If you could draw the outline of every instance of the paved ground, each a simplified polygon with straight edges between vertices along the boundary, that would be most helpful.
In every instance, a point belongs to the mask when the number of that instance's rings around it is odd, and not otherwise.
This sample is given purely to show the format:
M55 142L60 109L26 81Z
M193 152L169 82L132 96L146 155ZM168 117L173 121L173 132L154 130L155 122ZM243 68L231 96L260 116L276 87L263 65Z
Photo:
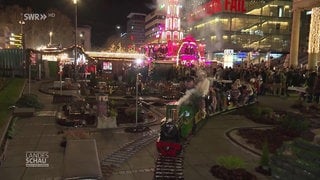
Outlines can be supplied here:
M32 93L38 94L41 102L45 103L45 107L41 112L37 112L37 116L19 119L16 123L16 133L13 139L9 140L6 153L6 159L0 167L0 179L13 180L24 179L22 180L47 179L61 179L63 171L64 148L59 145L62 139L62 135L58 133L62 128L56 124L53 116L58 107L52 104L52 96L38 92L38 88L39 82L35 82L31 85ZM259 161L259 157L250 153L229 140L225 134L228 130L237 127L259 126L249 120L237 115L224 114L210 118L203 128L191 140L186 150L184 164L184 174L186 180L195 180L199 179L204 180L214 179L209 171L211 166L214 165L218 157L226 155L232 155L243 158L247 164L247 169L252 172ZM136 154L120 167L109 179L114 180L149 180L153 179L153 170L155 159L157 155L155 143L151 143ZM123 129L114 129L91 132L90 136L96 139L99 153L99 158L101 159L117 149L123 144L132 140L142 134L133 134L124 133ZM27 168L25 159L26 151L47 151L49 154L48 162L50 167L44 168ZM267 96L259 98L259 102L277 108L287 109L289 105L296 98L283 98ZM256 174L260 180L269 178Z

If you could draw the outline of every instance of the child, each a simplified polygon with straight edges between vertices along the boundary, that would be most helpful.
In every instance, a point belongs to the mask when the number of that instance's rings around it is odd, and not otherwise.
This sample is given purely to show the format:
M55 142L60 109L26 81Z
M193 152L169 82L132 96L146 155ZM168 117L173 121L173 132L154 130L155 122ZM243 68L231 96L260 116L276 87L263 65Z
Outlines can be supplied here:
M233 105L234 106L238 106L239 104L239 98L241 94L241 93L238 87L237 88L237 84L233 84L230 91L230 97L231 95L230 100L230 101Z

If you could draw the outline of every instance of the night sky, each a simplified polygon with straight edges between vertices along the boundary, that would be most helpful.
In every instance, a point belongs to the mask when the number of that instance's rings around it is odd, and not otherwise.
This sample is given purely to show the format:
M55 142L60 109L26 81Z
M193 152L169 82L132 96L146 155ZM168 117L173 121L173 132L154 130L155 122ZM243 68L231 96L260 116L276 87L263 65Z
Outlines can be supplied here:
M130 12L147 13L151 12L156 5L156 0L78 0L78 25L90 25L92 28L92 40L93 46L101 46L109 36L110 36L116 33L115 27L119 24L122 28L122 32L126 31L125 26L126 26L127 16ZM74 7L73 0L0 0L0 5L12 5L16 4L25 7L29 6L33 9L35 13L40 13L49 9L57 9L69 17L74 20L75 9Z

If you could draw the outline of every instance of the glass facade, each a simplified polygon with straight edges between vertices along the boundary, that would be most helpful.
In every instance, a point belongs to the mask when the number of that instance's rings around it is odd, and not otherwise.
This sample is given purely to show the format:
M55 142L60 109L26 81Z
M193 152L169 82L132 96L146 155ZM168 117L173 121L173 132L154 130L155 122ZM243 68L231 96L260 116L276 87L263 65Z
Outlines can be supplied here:
M187 22L184 28L187 34L191 34L199 41L206 43L208 53L223 52L224 49L233 49L236 51L248 51L271 52L288 52L290 48L291 29L292 1L290 0L235 0L212 0L204 2L200 5L196 7L191 11L184 11L185 15L183 20Z
M130 42L139 47L140 46L144 43L145 39L145 20L146 14L136 13L131 13L128 15L127 28L127 32Z
M165 20L166 16L165 15L165 11L160 9L161 10L155 10L146 16L145 21L145 36L146 38L145 43L158 43L160 42L161 34L164 30L165 24Z

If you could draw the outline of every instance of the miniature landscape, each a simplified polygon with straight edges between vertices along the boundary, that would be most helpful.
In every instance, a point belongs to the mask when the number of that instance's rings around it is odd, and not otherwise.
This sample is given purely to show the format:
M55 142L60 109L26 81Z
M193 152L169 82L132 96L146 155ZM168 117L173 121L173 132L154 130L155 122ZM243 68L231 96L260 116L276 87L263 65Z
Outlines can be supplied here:
M266 176L281 177L285 177L288 175L302 178L307 177L312 179L319 176L319 162L320 158L319 149L319 139L314 132L319 128L319 111L318 107L312 104L308 104L298 101L291 107L297 111L291 112L276 111L268 107L261 106L258 104L241 109L235 112L261 125L260 127L255 127L237 128L235 133L233 134L239 138L231 138L235 141L242 139L238 144L261 157L260 165L255 168L256 172L260 173ZM211 171L212 175L218 178L225 179L237 179L241 176L245 179L256 179L254 175L242 168L226 168L226 166L218 165L213 165ZM235 161L229 159L230 162Z
M264 127L250 128L237 128L237 135L244 139L246 145L251 145L261 157L261 164L257 166L256 171L267 176L275 176L274 174L281 176L285 173L300 172L302 177L318 177L319 167L317 167L320 157L319 152L319 146L314 145L315 138L316 134L312 131L319 128L319 109L312 104L306 104L297 101L292 107L296 111L292 112L278 111L256 104L246 107L241 108L233 113L243 116L259 124ZM234 157L221 157L217 164L213 165L210 171L213 176L222 179L258 179L253 173L246 170L241 159ZM113 112L117 114L117 125L129 123L135 123L135 106L131 105L137 100L132 96L122 98L115 104L111 100L109 104L108 116L112 116ZM32 107L41 108L43 105L36 101L37 97L32 95L21 97L17 103L18 106ZM141 122L147 119L153 119L152 115L139 110L137 122ZM282 166L287 164L291 165L287 167L298 167L295 169L283 170ZM79 109L85 109L87 104L78 103ZM85 123L88 127L96 123L89 123L90 119ZM66 144L62 141L62 146ZM307 151L310 153L303 153ZM162 105L162 103L156 102ZM117 109L112 108L117 107Z

